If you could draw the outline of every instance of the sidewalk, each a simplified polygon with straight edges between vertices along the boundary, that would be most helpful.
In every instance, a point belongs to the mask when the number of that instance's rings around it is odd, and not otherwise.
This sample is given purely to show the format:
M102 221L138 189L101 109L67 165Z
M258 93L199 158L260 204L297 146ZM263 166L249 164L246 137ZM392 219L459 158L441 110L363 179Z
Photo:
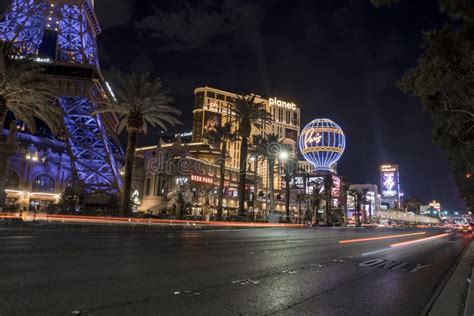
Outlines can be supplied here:
M461 315L470 316L474 315L474 287L471 281L474 261L474 244L471 239L469 246L468 244L454 271L449 277L449 279L441 289L435 293L434 302L428 305L423 314L434 316Z

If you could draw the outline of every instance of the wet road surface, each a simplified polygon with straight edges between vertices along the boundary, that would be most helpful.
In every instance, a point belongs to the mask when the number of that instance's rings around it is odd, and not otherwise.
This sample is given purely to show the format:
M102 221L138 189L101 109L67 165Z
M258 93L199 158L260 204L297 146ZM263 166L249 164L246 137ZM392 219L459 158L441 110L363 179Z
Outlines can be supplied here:
M442 230L362 229L306 229L246 229L197 231L113 232L99 232L0 230L0 315L190 315L274 314L279 315L418 315L429 301L438 285L451 268L469 240L467 236L455 233L447 234ZM397 235L412 235L388 239L366 240L343 244L338 241ZM433 236L439 237L412 244L401 243Z

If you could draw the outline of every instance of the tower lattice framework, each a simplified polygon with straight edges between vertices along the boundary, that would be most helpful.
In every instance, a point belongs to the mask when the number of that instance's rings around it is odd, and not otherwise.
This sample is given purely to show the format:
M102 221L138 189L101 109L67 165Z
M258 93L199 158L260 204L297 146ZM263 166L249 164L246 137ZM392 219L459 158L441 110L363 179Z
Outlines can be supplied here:
M0 40L10 44L15 55L32 57L38 62L46 64L47 74L53 76L59 89L58 104L63 109L66 129L66 141L71 161L73 173L83 181L88 192L117 192L121 186L121 180L115 159L123 155L114 130L117 123L115 116L90 116L96 105L93 100L108 97L103 87L104 81L100 71L96 39L101 30L94 11L93 1L88 0L13 0L0 22Z

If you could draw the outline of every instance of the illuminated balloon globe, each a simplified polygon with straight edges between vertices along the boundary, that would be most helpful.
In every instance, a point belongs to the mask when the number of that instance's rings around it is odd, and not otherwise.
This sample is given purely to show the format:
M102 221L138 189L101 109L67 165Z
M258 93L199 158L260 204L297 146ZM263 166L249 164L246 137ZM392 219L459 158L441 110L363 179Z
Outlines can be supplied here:
M331 120L327 119L317 119L307 124L301 133L299 140L299 144L300 150L306 160L312 164L315 167L316 171L331 171L331 166L339 160L344 152L346 143L344 134L340 126Z

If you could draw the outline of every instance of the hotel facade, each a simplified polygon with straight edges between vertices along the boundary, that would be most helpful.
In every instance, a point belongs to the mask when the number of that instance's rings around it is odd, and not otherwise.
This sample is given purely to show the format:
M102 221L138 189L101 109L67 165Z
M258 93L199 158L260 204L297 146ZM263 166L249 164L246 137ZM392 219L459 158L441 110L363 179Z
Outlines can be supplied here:
M195 89L194 94L193 127L193 142L200 142L205 141L205 134L207 130L211 129L216 125L223 125L229 122L235 121L232 111L232 105L241 95L231 92L225 91L210 87L200 87ZM262 136L270 134L276 134L291 150L290 158L295 159L298 157L298 148L297 144L300 131L300 109L295 103L281 100L275 97L266 98L256 95L255 102L263 104L265 109L271 116L271 122L265 125L260 129L252 127L250 141L252 141L253 136ZM228 152L228 158L226 161L226 168L240 169L240 154L241 140L231 142L229 140L226 145ZM249 164L247 169L250 173L254 172L255 164L257 169L257 175L261 177L263 181L261 188L266 189L268 186L268 180L267 164L264 160L256 164L252 163L253 159L252 151L250 147L248 159ZM282 188L282 179L280 170L283 162L277 160L275 166L274 188L277 190ZM233 126L234 131L239 128L235 123Z
M211 87L199 87L194 90L193 126L191 139L186 141L179 135L174 141L168 142L162 141L159 145L136 149L139 163L145 168L139 170L136 185L141 197L140 211L161 213L176 209L176 195L179 186L183 191L182 197L190 203L193 215L204 215L206 208L215 208L217 201L217 192L219 180L219 167L216 161L219 157L219 149L212 146L205 137L207 131L228 122L235 122L232 105L240 95ZM264 158L255 159L252 144L247 159L247 208L262 216L267 211L269 199L269 180L274 181L275 212L284 213L284 161L276 160L273 180L269 179L267 162ZM287 147L290 152L289 159L297 160L298 154L297 144L300 131L300 109L295 103L281 100L275 97L266 98L256 95L255 102L263 104L265 109L271 116L271 122L260 129L252 127L250 141L256 136L276 134ZM232 215L238 208L238 190L241 140L226 143L227 157L225 162L224 201L225 214ZM291 211L296 212L297 208L296 193L292 193L290 199ZM162 161L165 156L168 166L165 171L160 167L157 173L156 161ZM306 162L300 162L300 169L311 170ZM239 128L233 123L234 132ZM178 166L187 166L186 171ZM186 133L186 139L190 133Z

